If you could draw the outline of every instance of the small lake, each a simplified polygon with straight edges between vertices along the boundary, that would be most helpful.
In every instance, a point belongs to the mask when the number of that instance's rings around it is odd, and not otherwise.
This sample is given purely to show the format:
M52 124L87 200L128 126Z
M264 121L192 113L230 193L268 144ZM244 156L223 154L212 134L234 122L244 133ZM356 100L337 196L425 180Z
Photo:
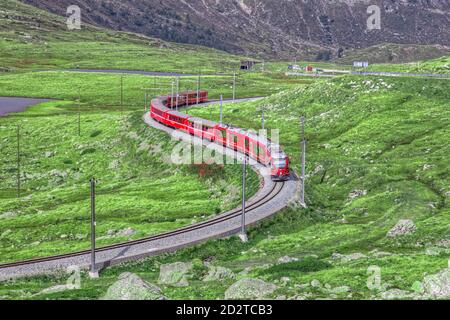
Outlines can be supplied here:
M0 117L4 116L10 113L16 113L25 111L28 107L39 104L45 102L52 101L48 99L21 98L5 97L0 97Z

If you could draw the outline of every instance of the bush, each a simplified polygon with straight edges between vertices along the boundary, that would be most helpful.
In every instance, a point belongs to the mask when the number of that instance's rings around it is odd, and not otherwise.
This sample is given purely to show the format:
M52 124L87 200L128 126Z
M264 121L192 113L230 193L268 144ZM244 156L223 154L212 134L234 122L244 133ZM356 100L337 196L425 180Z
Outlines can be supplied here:
M97 130L93 132L90 136L92 138L99 136L99 135L103 133L102 132L101 130Z
M290 262L290 263L274 265L268 269L264 270L264 274L276 275L282 273L283 275L288 273L295 272L302 272L304 273L317 272L322 270L331 268L331 264L313 257L308 257L298 261Z

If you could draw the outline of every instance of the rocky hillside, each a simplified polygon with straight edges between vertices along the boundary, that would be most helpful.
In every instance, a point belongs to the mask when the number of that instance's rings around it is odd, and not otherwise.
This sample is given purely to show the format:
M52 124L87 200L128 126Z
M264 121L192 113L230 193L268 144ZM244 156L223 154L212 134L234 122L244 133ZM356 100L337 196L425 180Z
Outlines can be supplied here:
M237 53L247 53L263 56L291 57L295 55L325 59L344 55L348 50L368 47L383 43L445 45L450 45L450 9L448 0L376 0L372 1L338 0L331 1L319 0L312 1L296 0L188 0L126 0L120 1L106 0L21 0L27 3L63 15L69 5L78 4L82 9L84 21L109 28L140 33L172 41L204 45ZM381 7L382 21L382 30L367 31L368 6L372 4L377 4Z

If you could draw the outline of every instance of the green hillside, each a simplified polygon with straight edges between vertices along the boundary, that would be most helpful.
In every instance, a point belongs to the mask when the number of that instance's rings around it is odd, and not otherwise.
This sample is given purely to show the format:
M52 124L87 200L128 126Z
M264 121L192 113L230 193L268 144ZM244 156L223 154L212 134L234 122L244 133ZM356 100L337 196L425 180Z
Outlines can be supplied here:
M257 102L225 106L225 121L239 126L256 129L260 128L259 109L265 108L267 128L280 129L282 145L292 158L293 167L298 169L299 157L299 116L305 114L307 118L308 165L307 200L310 208L306 210L293 206L272 219L251 230L249 244L243 244L236 238L212 242L177 253L105 270L100 280L92 281L84 277L79 290L40 294L41 290L65 282L65 276L37 278L3 284L0 294L7 298L101 298L122 272L134 272L149 282L157 283L161 264L179 261L194 262L194 268L189 278L189 286L184 288L161 285L164 294L171 299L210 299L223 298L227 289L236 279L228 278L211 282L201 281L209 269L201 264L207 260L211 265L224 267L237 274L237 279L258 278L276 285L278 289L269 297L284 299L315 299L319 298L366 299L421 297L429 282L428 275L434 275L447 267L450 250L449 167L449 81L422 79L344 77L290 90ZM388 233L401 220L411 220L415 227L408 234L389 237ZM189 111L195 115L218 120L218 108L212 107ZM367 287L374 270L380 270L380 287ZM289 263L277 264L278 259L289 255Z
M82 29L69 31L66 24L66 19L35 8L14 0L2 0L0 14L0 72L7 71L88 68L145 70L152 71L198 73L199 69L204 73L210 73L224 70L230 67L236 67L239 62L240 58L220 51L204 47L176 44L135 34L106 30L82 24Z

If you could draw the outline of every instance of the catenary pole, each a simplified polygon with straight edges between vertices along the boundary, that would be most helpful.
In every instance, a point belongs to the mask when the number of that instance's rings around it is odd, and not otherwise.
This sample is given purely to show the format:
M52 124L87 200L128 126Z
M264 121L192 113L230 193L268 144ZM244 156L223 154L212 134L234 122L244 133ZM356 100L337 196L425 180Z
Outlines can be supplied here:
M199 104L200 100L200 84L201 78L200 71L198 76L197 83L197 105Z
M96 215L95 196L96 182L95 178L92 178L90 182L91 204L91 265L90 276L93 277L98 277L98 272L96 268Z
M220 124L223 125L223 96L221 93L220 98Z
M246 211L246 176L247 158L245 154L244 153L244 157L242 169L243 174L242 183L242 215L241 228L241 232L240 237L243 242L247 242L248 240L247 234L246 231L246 215L245 217Z
M80 105L81 103L81 91L78 87L78 105L77 103L78 111L78 135L81 136L81 109Z
M233 103L235 102L236 96L236 72L234 72L233 75Z
M177 77L176 88L176 111L178 111L179 97L179 77Z
M120 97L121 101L120 100L121 107L121 114L123 114L123 74L121 77L121 85L120 83L121 89L120 87L121 93L121 99Z
M21 166L20 147L20 125L17 125L17 197L20 198L21 196L21 177L20 179L21 173Z
M302 179L301 197L301 201L302 205L306 206L305 197L305 189L306 169L306 148L305 127L305 118L303 115L301 118L301 129L302 141L301 145L302 153L302 157L301 161L302 161L301 165L302 171L302 176L301 181Z

